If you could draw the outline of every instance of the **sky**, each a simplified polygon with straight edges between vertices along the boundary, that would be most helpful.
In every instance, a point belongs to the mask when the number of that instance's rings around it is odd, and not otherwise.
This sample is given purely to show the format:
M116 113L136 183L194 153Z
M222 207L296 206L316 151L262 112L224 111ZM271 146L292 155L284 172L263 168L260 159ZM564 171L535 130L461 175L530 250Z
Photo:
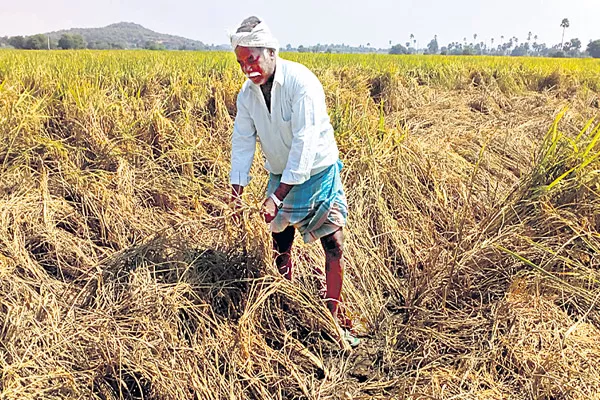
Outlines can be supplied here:
M528 32L538 36L538 41L550 46L561 42L562 29L559 25L564 17L569 19L571 27L566 30L565 41L577 37L585 45L591 40L600 39L600 0L418 0L304 0L295 2L282 0L169 0L0 0L0 36L28 35L72 28L102 27L117 22L134 22L157 32L177 35L211 44L228 44L227 32L234 30L245 17L255 15L267 23L283 48L287 43L293 46L323 44L369 45L380 48L389 48L389 42L405 44L412 33L423 48L436 35L441 46L454 41L462 43L464 37L470 44L474 34L478 35L477 42L489 43L492 37L497 45L502 35L507 39L516 35L521 43L527 39Z

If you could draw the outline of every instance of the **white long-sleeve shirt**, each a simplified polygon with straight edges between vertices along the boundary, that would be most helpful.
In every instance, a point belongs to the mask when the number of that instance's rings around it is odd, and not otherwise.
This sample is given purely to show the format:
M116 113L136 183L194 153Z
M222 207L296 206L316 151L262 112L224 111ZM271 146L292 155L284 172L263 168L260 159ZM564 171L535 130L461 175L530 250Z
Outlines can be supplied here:
M259 87L249 80L245 82L237 98L237 114L235 119L232 140L230 183L246 187L250 179L249 174L258 139L266 159L265 167L270 173L282 175L281 182L292 185L300 184L337 162L339 154L326 106L324 90L317 77L307 68L301 64L277 58L275 75L271 92L271 113L267 108L264 97Z

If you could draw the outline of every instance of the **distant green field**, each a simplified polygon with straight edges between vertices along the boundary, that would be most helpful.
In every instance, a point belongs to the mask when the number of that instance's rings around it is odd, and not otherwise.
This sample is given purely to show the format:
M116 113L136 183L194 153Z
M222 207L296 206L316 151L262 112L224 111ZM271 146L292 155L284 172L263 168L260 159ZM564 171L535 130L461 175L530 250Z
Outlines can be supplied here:
M379 55L283 53L281 57L303 63L315 71L318 75L328 69L337 68L349 69L364 74L387 74L416 80L421 84L438 85L453 87L475 77L488 82L495 81L505 90L537 89L542 81L555 73L571 84L587 86L596 91L600 88L600 59L566 59L466 56L437 56L409 55L405 56ZM233 54L225 52L161 52L139 51L60 51L46 52L3 50L0 54L0 79L5 80L10 77L34 76L56 78L60 81L68 77L76 76L80 79L112 81L129 77L138 81L151 76L176 78L183 77L196 82L213 78L242 80Z

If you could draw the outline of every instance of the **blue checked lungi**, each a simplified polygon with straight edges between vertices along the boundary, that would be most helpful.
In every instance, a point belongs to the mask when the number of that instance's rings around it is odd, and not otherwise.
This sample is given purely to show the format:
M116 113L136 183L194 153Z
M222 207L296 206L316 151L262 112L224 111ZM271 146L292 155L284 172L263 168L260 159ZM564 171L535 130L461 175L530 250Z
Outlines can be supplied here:
M340 174L343 164L339 159L335 164L315 175L302 184L294 186L283 201L282 207L270 225L271 232L278 233L283 231L290 226L294 226L301 234L305 243L311 242L333 233L345 225L347 216L347 203L341 180ZM270 174L267 190L267 197L274 193L280 183L281 175Z

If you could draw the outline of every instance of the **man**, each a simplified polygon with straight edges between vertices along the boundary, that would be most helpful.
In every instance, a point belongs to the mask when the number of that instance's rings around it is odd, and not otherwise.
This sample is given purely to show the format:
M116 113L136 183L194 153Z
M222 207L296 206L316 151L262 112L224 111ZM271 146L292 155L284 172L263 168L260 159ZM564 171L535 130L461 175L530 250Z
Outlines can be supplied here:
M279 45L267 26L256 17L248 17L231 37L231 43L241 69L248 79L244 84L237 98L237 112L233 130L230 180L232 187L232 202L238 206L244 188L250 181L249 173L258 140L266 159L265 167L270 173L266 197L261 212L272 233L276 265L284 276L291 281L293 274L291 254L295 231L299 231L306 243L319 239L325 251L326 288L327 306L337 322L343 279L344 264L343 255L343 229L347 215L346 200L340 178L341 162L326 107L323 87L315 75L304 66L278 57ZM351 346L359 343L347 330L341 330L343 337Z

